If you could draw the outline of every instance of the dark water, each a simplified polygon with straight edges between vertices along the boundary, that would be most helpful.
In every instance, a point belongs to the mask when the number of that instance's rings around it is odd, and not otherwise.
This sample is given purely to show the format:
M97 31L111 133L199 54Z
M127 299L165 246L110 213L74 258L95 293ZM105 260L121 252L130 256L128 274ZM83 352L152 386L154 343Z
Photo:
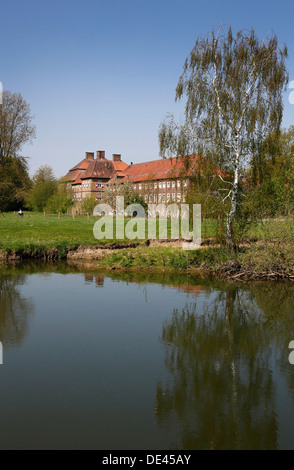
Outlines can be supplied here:
M117 273L108 275L96 273L83 274L65 266L38 268L29 266L15 269L2 268L0 272L0 340L3 344L4 364L0 366L0 449L186 449L294 449L294 366L289 363L289 342L294 339L294 285L275 283L239 284L178 276Z

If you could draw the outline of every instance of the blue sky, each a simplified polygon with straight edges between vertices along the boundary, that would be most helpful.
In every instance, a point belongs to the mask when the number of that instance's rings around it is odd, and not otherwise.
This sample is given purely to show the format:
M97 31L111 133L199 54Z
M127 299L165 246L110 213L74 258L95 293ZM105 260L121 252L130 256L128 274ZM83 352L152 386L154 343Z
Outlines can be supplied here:
M288 68L290 80L294 80L294 4L292 0L251 0L243 1L233 0L68 0L11 0L1 3L1 17L0 40L1 48L0 79L4 88L14 92L20 92L31 106L37 128L37 139L23 150L24 155L29 156L30 174L43 164L50 164L58 177L64 174L81 159L86 151L105 150L108 158L114 153L120 153L127 163L145 161L159 158L158 135L159 125L167 112L172 112L179 116L183 106L174 103L175 89L185 60L199 35L210 32L213 27L217 28L221 23L232 26L234 32L240 29L254 27L261 38L272 28L276 33L280 43L286 42L289 52ZM284 97L285 107L283 125L287 127L294 122L294 106L289 103L290 88Z

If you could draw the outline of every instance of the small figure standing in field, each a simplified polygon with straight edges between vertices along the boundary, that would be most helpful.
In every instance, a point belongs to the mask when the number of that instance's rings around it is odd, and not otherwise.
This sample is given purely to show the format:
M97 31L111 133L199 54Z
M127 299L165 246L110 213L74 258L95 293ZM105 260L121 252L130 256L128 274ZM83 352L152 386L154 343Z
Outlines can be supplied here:
M20 217L23 217L24 214L23 213L21 209L20 209L18 213L19 218Z

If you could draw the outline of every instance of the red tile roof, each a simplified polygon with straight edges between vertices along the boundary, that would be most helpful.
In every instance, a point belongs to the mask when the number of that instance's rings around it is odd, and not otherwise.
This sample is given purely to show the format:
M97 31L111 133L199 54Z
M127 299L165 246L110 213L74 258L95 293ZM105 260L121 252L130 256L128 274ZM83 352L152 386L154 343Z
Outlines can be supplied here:
M97 159L93 161L92 161L86 171L81 177L82 179L97 178L113 178L115 175L115 170L113 162L109 160L105 159Z
M79 177L71 184L74 185L82 184L82 181L80 177Z
M90 164L93 163L93 160L88 159L84 158L80 163L73 167L70 171L77 170L87 170Z
M130 165L125 171L127 179L133 182L136 182L148 180L158 180L175 178L179 177L192 176L193 172L197 169L199 159L198 155L192 155L188 157L176 157L167 159L163 159Z
M64 178L65 181L76 181L78 177L82 175L93 161L85 158L78 164L71 169Z
M112 179L117 176L123 182L128 180L134 182L138 182L152 180L159 180L193 176L199 167L200 157L196 154L185 157L177 157L146 162L129 165L122 161L112 161L105 158L92 160L86 159L83 160L69 171L65 178L66 181L74 182L72 184L81 184L83 179L99 178ZM216 167L216 173L226 176L220 169Z
M113 161L113 164L118 177L119 176L122 177L122 176L126 176L125 170L129 167L128 166L125 162L121 161Z

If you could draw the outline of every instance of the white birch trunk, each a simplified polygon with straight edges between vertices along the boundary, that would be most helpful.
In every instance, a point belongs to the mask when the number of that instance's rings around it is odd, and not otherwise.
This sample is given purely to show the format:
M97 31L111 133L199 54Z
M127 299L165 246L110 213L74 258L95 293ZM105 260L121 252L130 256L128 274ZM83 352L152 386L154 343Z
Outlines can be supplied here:
M227 222L226 226L227 230L227 243L230 248L232 247L233 229L233 223L237 207L237 200L239 180L240 153L239 134L237 134L236 139L235 157L234 166L234 178L232 192L232 197L231 208L227 218Z

